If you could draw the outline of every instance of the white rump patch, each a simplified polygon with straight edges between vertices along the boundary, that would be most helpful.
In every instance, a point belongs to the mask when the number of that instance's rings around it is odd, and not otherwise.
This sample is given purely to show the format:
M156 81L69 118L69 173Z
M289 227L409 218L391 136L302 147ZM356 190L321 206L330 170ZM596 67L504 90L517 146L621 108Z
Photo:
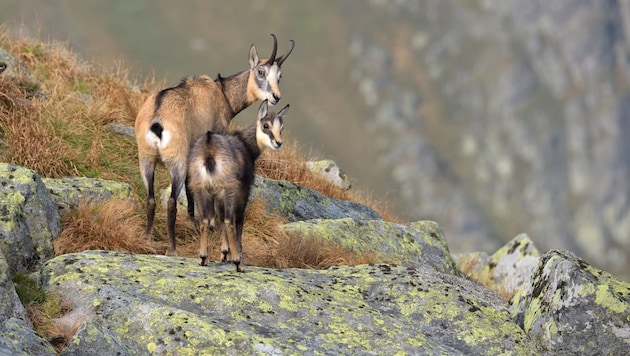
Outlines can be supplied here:
M172 135L166 130L162 131L162 140L152 131L148 130L145 136L146 141L149 146L155 148L159 149L163 149L167 147L170 142Z

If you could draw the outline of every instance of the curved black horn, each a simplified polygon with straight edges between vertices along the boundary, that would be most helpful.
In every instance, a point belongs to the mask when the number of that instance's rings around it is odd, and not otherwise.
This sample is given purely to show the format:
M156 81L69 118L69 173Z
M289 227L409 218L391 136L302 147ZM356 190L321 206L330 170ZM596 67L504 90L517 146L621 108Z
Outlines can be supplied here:
M273 64L274 63L277 50L277 39L275 35L276 34L271 34L274 40L274 44L273 49L268 61L269 64Z
M277 63L280 67L282 64L291 53L294 47L295 42L292 40L290 40L291 44L291 47L287 53L283 55L277 60Z
M278 65L281 66L284 61L293 51L293 47L295 47L295 41L293 40L288 40L291 41L291 48L288 49L290 50L279 58L278 59Z

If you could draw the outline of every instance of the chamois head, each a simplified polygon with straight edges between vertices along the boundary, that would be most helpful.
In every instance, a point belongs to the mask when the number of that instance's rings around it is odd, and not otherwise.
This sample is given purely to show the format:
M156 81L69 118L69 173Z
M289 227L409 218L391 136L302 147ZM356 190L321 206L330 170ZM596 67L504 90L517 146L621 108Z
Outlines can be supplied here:
M279 83L281 78L281 67L283 63L293 50L295 41L291 40L291 47L288 52L276 59L277 45L277 40L275 35L271 34L274 40L273 50L270 56L267 60L259 60L256 48L254 44L251 45L249 58L250 70L250 82L251 90L257 99L262 100L268 100L271 105L275 105L281 100L281 95L279 87Z
M261 150L268 148L275 150L280 148L282 144L282 139L281 135L283 128L283 118L289 108L289 103L277 114L267 111L268 105L267 100L264 100L259 109L258 114L256 134L256 138L258 146Z

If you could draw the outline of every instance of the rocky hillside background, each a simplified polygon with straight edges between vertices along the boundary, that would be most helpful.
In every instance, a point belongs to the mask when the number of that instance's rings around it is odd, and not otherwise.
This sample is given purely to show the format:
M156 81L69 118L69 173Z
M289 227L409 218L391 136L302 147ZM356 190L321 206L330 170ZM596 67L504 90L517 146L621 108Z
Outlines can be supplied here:
M402 217L412 220L431 218L441 223L452 251L473 250L493 251L520 232L527 232L541 249L564 248L626 279L630 278L630 218L629 97L630 3L626 0L594 1L570 0L455 0L303 2L261 0L235 3L175 3L164 1L87 1L77 2L24 0L19 2L0 1L0 21L34 35L66 41L85 57L108 68L121 58L141 75L153 72L170 84L186 73L231 74L245 67L248 44L255 42L263 56L270 50L270 33L277 33L281 52L293 38L297 48L283 68L283 100L292 105L291 133L308 149L335 159L354 180L354 184L387 196Z

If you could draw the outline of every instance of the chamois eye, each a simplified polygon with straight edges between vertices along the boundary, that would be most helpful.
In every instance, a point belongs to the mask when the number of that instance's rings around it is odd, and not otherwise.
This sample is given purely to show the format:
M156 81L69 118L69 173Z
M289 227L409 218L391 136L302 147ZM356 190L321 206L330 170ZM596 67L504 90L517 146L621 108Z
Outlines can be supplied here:
M258 75L261 77L263 77L265 73L263 69L261 68L259 69L258 70Z
M270 129L269 128L269 124L268 123L264 123L263 125L263 129L266 130Z

